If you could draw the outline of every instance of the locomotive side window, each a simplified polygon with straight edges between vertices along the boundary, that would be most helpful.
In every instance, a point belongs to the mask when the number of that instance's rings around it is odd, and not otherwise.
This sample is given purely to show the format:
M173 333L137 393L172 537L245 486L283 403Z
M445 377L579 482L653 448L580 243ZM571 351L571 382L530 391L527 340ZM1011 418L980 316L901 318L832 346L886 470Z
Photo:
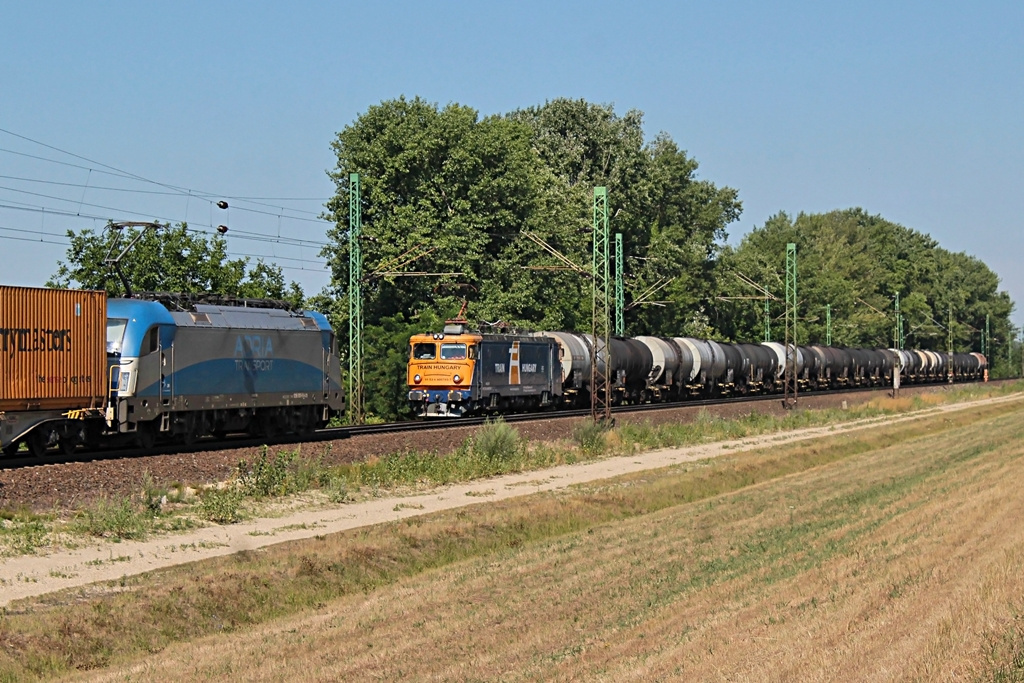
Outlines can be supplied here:
M412 355L413 359L426 360L432 360L436 358L436 345L432 343L415 343L412 348Z
M471 360L475 360L477 357L477 345L471 345L468 349L468 358Z
M147 355L156 351L158 347L159 333L159 329L154 326L147 333L143 342L140 355Z
M467 349L466 344L462 343L441 343L441 360L461 360L466 359Z

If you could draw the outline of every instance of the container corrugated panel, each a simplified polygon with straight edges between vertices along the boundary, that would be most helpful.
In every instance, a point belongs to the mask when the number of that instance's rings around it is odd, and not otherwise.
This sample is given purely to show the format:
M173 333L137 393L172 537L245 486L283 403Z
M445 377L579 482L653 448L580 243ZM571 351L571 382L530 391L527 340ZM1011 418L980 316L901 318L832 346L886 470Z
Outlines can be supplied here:
M106 392L106 292L0 286L0 411L72 409L101 406Z

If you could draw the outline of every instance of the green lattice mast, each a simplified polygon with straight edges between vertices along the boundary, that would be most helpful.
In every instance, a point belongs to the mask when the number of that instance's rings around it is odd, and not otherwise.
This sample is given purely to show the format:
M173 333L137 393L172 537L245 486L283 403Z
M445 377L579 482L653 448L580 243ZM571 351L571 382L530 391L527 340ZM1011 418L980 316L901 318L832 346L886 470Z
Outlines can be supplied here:
M616 305L615 309L616 313L615 318L615 336L625 336L624 321L624 310L625 306L624 299L623 262L624 262L623 249L623 237L621 233L616 233L615 238L615 295Z
M363 347L362 336L363 326L361 286L362 282L361 227L361 210L360 181L358 173L351 173L349 179L350 218L349 223L349 247L350 251L349 274L349 365L348 408L349 423L360 424L363 420Z
M826 303L826 345L831 347L832 343L832 328L831 305Z
M786 360L784 387L784 406L788 408L794 407L797 402L798 387L797 344L797 276L796 243L788 243L786 249L786 280L785 284L786 304L785 320L786 324L785 338Z
M771 341L771 326L770 319L769 294L766 287L765 289L764 312L764 331L763 335L764 337L763 341L767 343Z
M591 413L594 421L611 422L611 382L609 377L612 367L610 336L609 234L608 229L609 219L607 187L595 187L593 204L592 297L592 336L593 342L591 350ZM603 367L599 367L599 355L603 356Z
M953 356L954 352L953 337L953 325L952 306L948 305L948 312L947 337L948 356L947 369L948 380L952 384L954 380L954 371Z

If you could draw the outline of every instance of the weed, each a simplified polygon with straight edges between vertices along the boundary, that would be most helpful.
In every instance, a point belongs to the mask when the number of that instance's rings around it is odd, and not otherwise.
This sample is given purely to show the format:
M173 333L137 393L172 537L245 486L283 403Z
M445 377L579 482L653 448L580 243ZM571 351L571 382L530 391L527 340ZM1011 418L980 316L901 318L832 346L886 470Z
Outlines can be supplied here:
M326 493L329 501L333 503L345 503L351 501L352 497L350 493L348 481L342 476L327 477L327 483L324 487Z
M476 433L472 441L472 452L479 460L484 468L493 467L502 470L502 464L520 460L525 447L519 433L516 429L505 423L503 419L499 417L492 420L488 420Z
M0 529L0 538L11 554L29 554L46 544L50 532L49 525L41 518L32 515L24 519L16 519L3 525Z
M246 495L258 498L286 495L296 490L294 477L291 471L297 453L290 451L279 451L273 459L269 459L267 446L263 446L259 455L250 466L245 460L240 461L237 467L241 486Z
M122 498L117 500L101 499L91 508L84 509L71 524L72 529L92 536L110 538L117 540L129 540L145 538L150 526L150 517L135 506L130 498Z
M222 489L208 489L204 491L200 499L200 513L203 518L209 521L221 524L231 524L236 523L244 519L241 509L243 495L239 489L230 486Z
M590 420L586 420L577 424L572 433L573 439L583 453L588 456L595 456L601 454L606 449L606 435L607 431L605 426L599 422Z
M151 474L146 470L143 474L143 482L142 501L144 506L152 513L159 513L167 501L167 490L156 486Z

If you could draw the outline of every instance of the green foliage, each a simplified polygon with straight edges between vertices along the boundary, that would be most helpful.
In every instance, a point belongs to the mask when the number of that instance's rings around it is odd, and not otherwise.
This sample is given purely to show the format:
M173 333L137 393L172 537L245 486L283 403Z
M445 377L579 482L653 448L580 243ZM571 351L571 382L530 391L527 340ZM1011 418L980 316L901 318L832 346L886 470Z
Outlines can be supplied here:
M776 299L770 302L774 340L778 341L783 333L785 258L786 243L797 244L798 280L797 343L824 343L826 338L825 304L832 305L833 345L860 346L892 346L895 325L894 300L898 292L907 348L946 350L949 312L952 307L954 351L978 351L986 314L991 316L994 360L1007 357L1007 344L1016 334L1008 318L1014 306L1005 292L998 291L998 277L981 261L965 254L948 252L927 235L855 209L820 214L800 214L794 219L781 212L747 235L736 249L725 249L719 264L719 279L725 297L761 296L761 292L743 283L737 275L741 275L766 288ZM737 299L720 303L717 323L724 337L736 340L761 339L763 327L763 299Z
M410 337L415 334L438 330L444 321L432 311L424 311L415 321L407 321L402 312L380 319L378 324L368 325L364 331L364 358L372 358L373 362L364 364L364 381L366 386L374 389L365 391L364 402L366 411L369 415L389 421L408 419L411 415L407 400L407 369Z
M349 502L353 499L351 493L348 480L342 476L328 476L322 488L327 495L329 501L336 504Z
M134 540L144 538L150 529L152 515L141 509L128 497L115 500L102 499L94 507L83 510L71 526L72 530L98 537L108 537L117 540Z
M585 420L578 423L573 429L572 433L573 439L583 453L591 456L600 454L604 452L607 446L607 442L606 437L608 432L607 427L599 422L592 420Z
M329 312L345 348L349 262L349 173L361 173L364 271L363 297L364 355L376 359L364 378L369 411L387 420L404 415L407 331L432 331L468 300L470 319L529 329L588 329L590 322L591 283L577 271L536 268L564 265L526 234L536 235L586 272L591 268L593 187L608 186L615 231L625 234L628 296L635 297L654 286L668 307L644 309L637 306L627 313L627 326L649 333L698 334L707 330L706 315L714 299L713 265L727 226L741 211L736 191L696 179L697 164L664 133L645 145L642 113L633 110L620 117L608 106L563 98L503 116L480 117L473 109L453 103L441 108L420 98L402 98L376 104L338 134L332 145L339 163L330 174L338 187L325 215L334 221L324 253L332 272L332 286L314 305Z
M244 460L239 463L237 467L241 489L246 495L256 498L283 496L298 490L293 468L297 453L293 451L279 451L274 458L268 458L268 447L263 446L260 453L251 465Z
M477 431L472 440L472 450L475 455L485 461L497 464L512 462L521 459L526 447L517 430L505 422L501 417L488 421Z
M50 531L50 524L48 520L27 510L14 511L4 510L3 521L0 525L0 546L5 554L20 555L32 553L48 542Z
M239 297L283 299L301 306L303 296L301 288L294 282L286 286L280 267L269 265L260 260L250 267L248 258L228 259L226 239L219 235L209 235L189 229L185 222L173 227L169 225L157 230L146 230L119 265L134 292L147 291L189 293L214 293ZM71 241L66 257L48 283L49 287L65 288L106 289L112 297L125 294L122 280L103 263L110 249L109 236L86 229L79 233L68 231L67 235ZM140 229L126 228L120 243L122 249L140 234Z
M220 524L232 524L244 520L244 515L242 511L243 494L241 490L236 487L229 486L224 488L213 488L203 491L199 504L200 515L206 520Z

